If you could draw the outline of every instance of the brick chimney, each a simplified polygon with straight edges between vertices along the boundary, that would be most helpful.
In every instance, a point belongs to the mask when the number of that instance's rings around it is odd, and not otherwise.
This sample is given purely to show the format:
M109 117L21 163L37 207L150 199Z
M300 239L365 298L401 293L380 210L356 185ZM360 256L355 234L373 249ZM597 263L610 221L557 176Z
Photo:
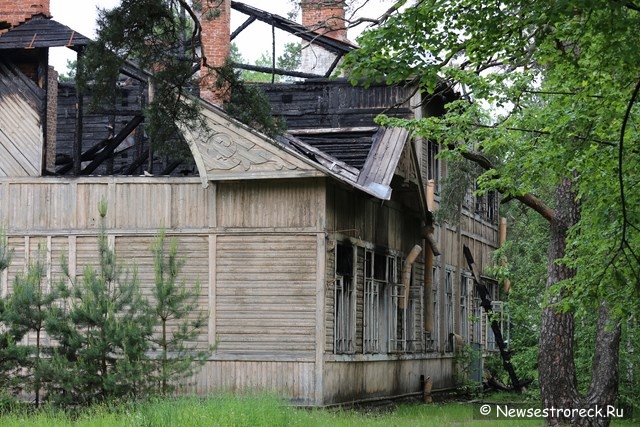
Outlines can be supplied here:
M338 40L347 41L347 35L345 15L345 0L301 0L302 22L303 25L316 32Z
M300 3L302 14L302 24L311 30L315 32L340 41L348 42L347 35L345 15L345 0L301 0ZM324 75L335 61L335 55L327 50L311 43L303 43L300 70L304 72Z
M0 0L0 22L4 21L14 27L24 22L36 14L43 14L48 17L50 17L50 0ZM0 34L7 31L8 30L0 30Z
M230 0L203 0L202 4L203 8L201 20L202 32L201 36L202 50L207 62L207 66L201 69L200 97L219 106L224 102L224 91L215 89L216 77L215 71L207 67L219 67L224 65L226 60L230 53Z

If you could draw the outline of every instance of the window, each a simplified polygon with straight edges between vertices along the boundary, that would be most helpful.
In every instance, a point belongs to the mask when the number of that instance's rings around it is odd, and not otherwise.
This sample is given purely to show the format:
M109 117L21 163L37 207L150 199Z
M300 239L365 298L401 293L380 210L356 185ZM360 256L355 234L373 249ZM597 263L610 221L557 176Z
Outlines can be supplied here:
M363 315L364 313L363 349L364 353L376 353L380 352L380 338L379 334L380 312L380 288L381 284L379 280L374 280L374 273L375 269L374 262L374 253L367 250L365 253L365 279Z
M336 251L336 273L334 299L334 352L337 354L355 353L355 293L353 281L353 265L354 251L353 247L338 243Z
M463 274L461 277L460 286L460 333L465 343L469 343L469 289L473 287L473 281L472 277L467 274Z
M476 287L474 285L472 295L473 293L472 312L472 342L482 344L482 322L483 316L481 304L481 300L477 291Z
M439 145L437 142L429 140L427 143L427 175L426 173L427 180L434 180L435 193L439 193L439 179L441 174L440 165L440 160L436 157L439 153Z
M404 285L400 283L401 273L401 259L395 256L378 253L366 249L365 254L365 275L363 321L363 353L403 352L407 350L407 309L404 304L405 294Z
M352 329L354 324L353 317L353 286L351 278L347 278L339 276L336 278L335 295L335 319L334 323L335 327L334 333L335 341L334 350L336 354L353 353L355 349Z
M487 327L486 336L487 340L486 347L487 351L498 351L499 349L496 342L491 323L494 319L498 323L501 334L505 343L508 343L508 338L505 334L505 316L504 303L500 301L492 301L491 305L492 307L492 313L486 315L486 329Z
M427 350L434 351L438 351L438 344L440 325L439 305L438 298L439 268L440 267L434 266L432 273L432 303L431 312L428 314L432 317L433 323L432 322L433 327L429 339L427 343Z
M445 323L446 329L445 329L447 340L447 344L445 350L449 352L453 351L453 347L452 345L453 341L451 337L454 332L454 327L453 290L453 272L450 270L445 270Z

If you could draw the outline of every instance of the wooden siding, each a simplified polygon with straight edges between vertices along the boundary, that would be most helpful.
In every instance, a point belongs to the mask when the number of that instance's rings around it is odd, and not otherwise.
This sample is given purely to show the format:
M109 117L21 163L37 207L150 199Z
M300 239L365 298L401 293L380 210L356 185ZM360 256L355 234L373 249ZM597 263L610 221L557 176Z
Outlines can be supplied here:
M253 393L263 391L280 396L297 404L309 406L315 405L314 388L316 383L314 375L315 364L311 362L291 361L245 360L240 361L226 360L211 360L204 365L200 374L195 378L193 387L189 387L185 391L206 395L214 391L233 392L231 393L247 391Z
M13 65L0 60L0 176L40 176L42 169L44 138L43 120L41 114L44 109L45 92Z
M404 397L408 395L421 396L420 376L431 377L434 391L454 388L453 371L454 361L453 357L438 358L434 357L385 360L363 360L352 362L330 360L329 356L325 365L324 386L324 405L340 403L356 402L365 399Z
M216 319L216 334L220 342L219 352L286 354L306 354L313 359L315 350L316 274L316 235L275 235L217 236Z
M218 184L217 209L218 226L226 228L241 228L245 229L258 228L312 228L316 230L321 228L324 215L324 180L267 180L261 181L223 182Z
M215 212L214 199L209 194L215 193L215 188L203 189L197 178L170 179L164 178L103 177L80 180L52 178L0 180L0 197L7 202L0 203L0 223L6 224L10 233L41 234L45 231L65 235L72 233L82 234L93 233L100 227L98 204L102 199L108 203L107 228L122 233L128 233L144 231L153 233L161 228L193 229L200 230L208 228Z

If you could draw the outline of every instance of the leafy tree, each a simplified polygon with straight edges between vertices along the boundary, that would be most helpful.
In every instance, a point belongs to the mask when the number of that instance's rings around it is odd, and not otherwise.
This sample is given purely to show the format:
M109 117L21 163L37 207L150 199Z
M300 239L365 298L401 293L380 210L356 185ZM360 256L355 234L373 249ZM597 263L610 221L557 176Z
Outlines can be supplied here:
M114 252L109 246L105 229L106 203L102 201L99 208L102 226L98 241L99 251L99 268L85 267L82 279L72 285L66 292L70 299L65 318L52 319L47 330L59 343L52 361L50 374L55 377L51 397L58 404L83 404L115 398L125 398L145 393L150 367L146 356L152 331L152 321L148 305L141 295L136 271L125 273L119 265ZM71 279L71 274L67 271L67 276Z
M206 316L198 309L197 300L199 293L200 287L190 288L183 282L179 282L178 277L185 261L178 258L176 241L172 240L167 248L166 235L163 230L157 237L152 246L152 251L154 258L155 284L153 295L152 311L160 328L159 333L151 339L153 347L159 350L160 355L158 359L157 380L160 385L160 393L166 394L174 391L176 382L193 375L195 368L203 364L210 353L206 351L198 350L196 339L206 325Z
M507 200L516 200L540 214L549 224L546 300L542 310L538 366L542 403L546 408L581 408L615 403L618 390L618 368L621 322L638 312L638 275L640 258L633 248L638 247L638 187L633 172L638 166L637 97L640 90L637 73L640 8L631 2L562 1L528 1L426 0L390 14L386 21L357 40L362 47L346 57L345 66L354 80L383 81L392 84L414 83L428 96L441 96L441 88L455 87L460 95L448 104L445 116L411 120L379 119L382 124L405 127L425 139L439 139L448 150L447 157L462 156L477 163L486 171L478 180L483 190L499 190ZM597 314L590 384L582 395L578 387L574 354L575 316L590 312ZM548 418L548 423L570 422L576 425L606 425L610 421L559 416Z

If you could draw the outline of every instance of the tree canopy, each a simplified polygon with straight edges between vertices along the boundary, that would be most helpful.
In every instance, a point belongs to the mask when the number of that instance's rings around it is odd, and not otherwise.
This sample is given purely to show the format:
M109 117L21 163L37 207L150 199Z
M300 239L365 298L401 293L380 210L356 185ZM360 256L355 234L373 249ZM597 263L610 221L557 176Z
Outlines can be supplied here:
M379 119L384 125L408 127L416 136L442 142L447 158L465 157L485 169L478 182L482 190L499 190L507 200L516 199L537 212L551 224L547 294L540 341L540 362L567 363L564 390L546 382L555 391L542 390L544 404L555 401L546 399L545 394L565 394L559 402L578 402L572 358L573 313L602 311L597 342L608 349L598 348L593 360L593 379L587 401L605 389L617 388L617 355L620 322L637 315L640 290L639 224L638 149L640 62L639 39L640 7L632 2L579 0L549 1L422 0L396 3L401 7L379 26L363 34L358 41L362 48L350 54L344 64L354 81L413 84L428 96L440 96L442 88L454 88L458 94L443 116L415 120ZM549 381L550 371L540 366L540 382ZM611 372L604 375L604 354L610 355ZM568 353L565 359L544 359L549 353Z
M499 189L504 196L518 199L549 219L553 219L551 193L544 194L544 188L568 178L575 182L580 208L580 222L573 231L568 262L578 269L576 281L580 286L572 285L572 294L582 306L602 295L618 301L638 295L638 257L633 248L638 239L637 208L638 190L636 177L638 140L636 99L640 85L640 52L637 47L640 36L635 29L640 22L640 13L634 5L626 2L566 1L511 1L459 1L421 1L391 17L380 27L366 33L358 40L362 47L350 55L345 63L352 78L396 84L408 82L417 83L420 89L435 97L443 81L459 90L459 99L449 105L446 116L414 120L379 119L386 124L407 127L417 135L441 141L454 154L461 154L481 164L486 172L479 178L483 189ZM619 303L620 314L638 308Z

